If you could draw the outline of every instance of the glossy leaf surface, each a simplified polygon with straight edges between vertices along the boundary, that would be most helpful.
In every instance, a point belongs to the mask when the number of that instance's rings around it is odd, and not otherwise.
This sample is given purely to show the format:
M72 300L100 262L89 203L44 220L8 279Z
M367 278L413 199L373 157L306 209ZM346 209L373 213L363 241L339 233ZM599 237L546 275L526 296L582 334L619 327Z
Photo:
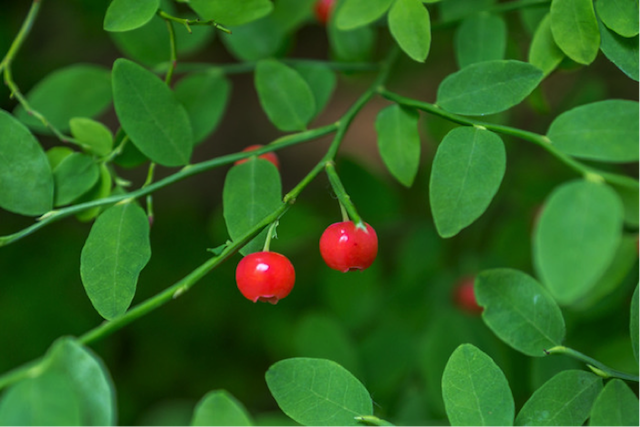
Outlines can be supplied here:
M394 0L344 0L343 4L336 16L336 25L339 30L349 30L372 23L384 15L392 4Z
M639 31L639 23L638 19L639 11L639 4L637 0L610 0L608 1L598 1L595 6L599 17L606 26L613 31L623 37L630 38L638 35Z
M113 136L111 132L106 126L101 123L91 119L82 117L77 117L70 120L70 128L72 136L83 145L86 150L98 156L105 156L109 154L113 147Z
M99 167L90 156L76 152L64 158L53 172L55 188L54 206L60 206L69 204L92 188L99 178Z
M388 16L389 30L400 47L409 57L418 62L424 62L428 55L431 43L431 28L429 12L419 0L396 0L392 6Z
M112 0L106 12L103 25L104 30L109 31L129 31L141 27L153 18L160 4L160 0L138 0L134 2L127 0Z
M639 39L638 35L628 38L623 37L615 33L600 22L601 45L600 48L607 58L617 66L622 72L635 81L639 81Z
M638 407L638 399L631 389L621 379L611 379L602 390L596 399L591 410L589 426L634 426L640 423Z
M313 94L315 103L315 115L320 114L327 105L330 100L337 82L336 74L328 67L322 64L310 63L297 64L293 67L307 83Z
M190 0L189 5L203 19L212 20L226 26L232 26L241 25L258 19L270 13L273 9L273 3L268 0L245 0L241 1L233 0Z
M576 62L586 65L594 61L597 55L600 44L600 35L594 9L592 0L552 0L550 11L551 25L551 29L555 42L566 55Z
M225 390L216 390L208 393L199 401L195 408L193 417L191 421L191 426L249 426L253 425L250 415L242 404L238 400Z
M507 33L506 23L501 16L484 12L470 16L463 20L456 30L454 38L456 59L459 67L463 68L468 65L479 62L504 59L506 47Z
M540 23L535 33L529 49L528 58L529 62L543 71L545 76L551 73L561 62L565 56L561 49L556 45L551 32L551 23L549 14L547 14Z

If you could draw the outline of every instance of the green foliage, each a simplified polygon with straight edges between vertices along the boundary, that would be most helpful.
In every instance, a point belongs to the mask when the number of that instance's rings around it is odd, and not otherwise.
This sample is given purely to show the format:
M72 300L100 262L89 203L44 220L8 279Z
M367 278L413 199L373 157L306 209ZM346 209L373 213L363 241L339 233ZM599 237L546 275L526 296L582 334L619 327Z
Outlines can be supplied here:
M103 28L107 31L119 32L122 31L129 31L141 27L152 19L156 12L160 4L160 0L147 0L137 1L131 6L127 0L113 0L106 11Z
M623 37L613 32L600 22L601 45L600 48L604 55L619 68L622 72L635 81L639 81L639 48L638 43L639 39L638 35L628 38Z
M631 302L630 327L630 333L634 356L635 354L636 361L638 361L639 353L639 348L638 344L639 338L639 314L638 316L639 309L638 286L636 286Z
M607 383L597 397L591 410L589 426L618 426L635 425L640 423L638 412L638 399L630 388L622 381L617 379L613 379Z
M213 1L205 0L191 0L188 5L203 19L210 19L215 20L227 26L232 26L241 25L258 19L270 13L273 8L272 2L268 0L246 0L239 2L235 0L217 0Z
M113 147L113 136L110 130L103 124L92 119L80 117L76 117L71 119L69 123L72 136L89 152L98 156L105 156L109 154Z
M394 0L344 0L339 12L336 16L336 25L339 30L351 30L374 22L385 14L390 7Z
M594 61L597 55L600 44L600 35L592 1L590 0L553 0L550 10L551 30L555 41L562 51L570 58L578 63L587 65Z
M531 43L528 58L530 63L543 71L545 76L551 73L562 61L566 57L555 42L551 30L551 23L550 16L548 13L540 23L537 28Z
M390 32L400 47L409 57L415 61L421 62L425 61L429 53L431 42L431 38L430 17L427 9L421 4L419 0L396 0L391 8L388 17Z
M596 2L596 8L598 15L608 28L625 38L630 38L638 35L639 31L639 24L637 18L639 11L638 2L634 0L623 0L621 1L602 1Z
M457 62L460 68L479 62L504 59L506 46L507 34L506 24L504 20L501 16L487 13L479 13L465 18L457 28L455 35L455 50Z
M53 174L55 191L54 204L56 207L68 204L72 202L91 189L99 178L99 169L97 165L90 156L77 152L65 157L53 170Z
M248 426L253 425L251 418L244 406L225 390L219 390L208 392L196 406L191 424L193 426Z
M293 67L306 82L312 92L315 103L315 111L314 116L316 116L324 110L330 100L336 85L337 81L335 73L329 68L321 64L311 63L297 63Z

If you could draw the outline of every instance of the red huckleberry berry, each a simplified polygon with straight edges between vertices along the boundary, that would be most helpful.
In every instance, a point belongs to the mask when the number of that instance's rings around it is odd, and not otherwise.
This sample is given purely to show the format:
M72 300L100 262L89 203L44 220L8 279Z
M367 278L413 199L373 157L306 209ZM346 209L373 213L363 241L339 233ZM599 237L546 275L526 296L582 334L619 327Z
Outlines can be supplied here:
M342 272L346 272L352 270L363 270L369 267L374 261L376 257L378 249L378 239L375 231L370 225L365 223L366 230L357 227L353 221L345 221L330 225L323 233L320 240L320 253L326 264L331 268Z
M477 304L474 289L474 284L475 278L470 276L461 279L456 286L454 290L454 301L456 306L463 311L474 315L482 313L483 308Z
M334 6L335 0L318 0L315 4L314 10L316 18L321 24L326 25L329 20L332 10Z
M263 251L249 254L240 261L236 269L236 282L239 290L246 298L254 302L260 301L275 304L290 293L295 284L295 272L292 264L287 257L281 254L274 252Z
M258 157L266 160L270 162L279 169L280 163L279 165L279 160L276 154L272 152L268 152L258 156ZM241 151L245 152L256 150L263 147L263 145L258 144L249 146ZM247 159L242 159L235 162L234 165L242 164L248 161L250 159L246 158Z

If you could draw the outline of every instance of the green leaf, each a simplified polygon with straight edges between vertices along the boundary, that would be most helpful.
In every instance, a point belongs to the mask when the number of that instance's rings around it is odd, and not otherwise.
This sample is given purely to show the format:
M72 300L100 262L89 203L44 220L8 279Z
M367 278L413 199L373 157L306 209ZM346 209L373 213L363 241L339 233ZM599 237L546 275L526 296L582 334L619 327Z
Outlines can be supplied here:
M594 61L597 55L600 45L600 35L594 9L592 0L553 0L550 9L551 29L555 42L566 55L573 60L581 64L587 65Z
M245 0L241 1L233 0L189 0L189 6L203 19L208 20L212 20L226 26L235 26L254 21L267 15L273 10L273 5L271 1L267 0Z
M629 426L638 425L640 422L638 411L638 399L631 389L621 379L611 379L606 385L596 399L591 410L589 426Z
M468 425L489 426L512 425L515 413L515 407L513 397L507 380L502 371L489 356L471 344L463 344L456 349L451 356L445 368L442 378L442 389L447 415L452 426L464 426Z
M462 68L474 63L493 60L500 60L504 59L506 47L507 31L505 20L501 16L491 14L486 12L482 12L468 17L462 21L456 30L454 37L456 59L459 67Z
M65 68L59 69L48 75L27 93L26 98L31 107L43 115L54 126L63 133L69 129L69 120L74 117L94 117L105 111L111 102L111 85L109 72L104 68L92 65L75 64ZM16 117L33 129L43 133L50 133L38 119L28 114L20 104L14 112Z
M431 43L431 28L429 12L420 0L396 0L388 13L389 30L392 35L400 47L409 57L418 62L424 62L428 55Z
M551 140L553 145L562 151L575 157L610 162L637 162L639 158L638 141L640 131L638 121L640 110L638 102L626 100L605 100L577 107L558 116L551 124L547 135Z
M106 126L101 123L88 118L80 117L75 117L70 120L70 128L72 136L79 142L91 153L101 156L105 156L109 154L113 147L113 136L111 132Z
M55 146L46 151L46 155L52 171L67 157L76 152L70 148L66 146Z
M275 3L273 12L269 15L278 25L285 32L291 32L295 31L301 26L305 24L308 20L312 19L314 0L279 0Z
M338 29L335 24L335 16L338 15L343 4L342 2L337 2L334 11L331 15L328 27L328 35L332 56L341 61L363 62L371 59L375 45L375 39L376 35L374 29L370 26L359 27L353 30L347 31Z
M9 425L40 426L46 425L57 426L65 426L82 425L79 397L77 395L70 380L64 375L55 371L50 371L33 378L27 378L17 383L7 390L0 401L0 425Z
M315 102L315 112L314 117L322 112L328 103L335 88L337 79L335 73L327 66L320 63L297 63L293 67L302 77L307 83L313 94Z
M198 402L190 425L195 426L249 426L253 425L251 418L245 407L238 400L225 390L216 390L208 393Z
M54 203L55 207L69 204L90 190L98 180L100 174L98 166L90 156L80 153L73 153L63 159L57 167L53 171L53 175L55 186L55 194Z
M270 15L258 20L236 27L232 27L233 35L222 37L223 43L233 56L242 61L254 61L271 57L277 54L281 49L285 41L285 34L283 29L273 17Z
M93 201L108 197L111 194L112 182L111 172L105 163L101 163L99 166L100 173L100 177L98 181L91 190L90 190L77 200L78 203L82 203L86 201ZM77 219L84 222L92 220L107 207L103 206L97 206L95 207L86 209L76 214Z
M175 88L175 95L185 108L190 120L193 132L194 143L199 143L214 131L218 125L227 107L231 89L230 83L225 77L223 73L217 70L213 70L209 72L190 75L180 80Z
M536 30L529 49L528 58L529 62L543 71L545 76L551 73L561 62L565 56L564 54L556 44L551 33L551 25L550 15L546 14Z
M398 105L392 105L380 111L375 122L375 126L378 137L378 149L385 164L393 176L406 187L411 187L418 171L420 159L420 139L418 129L418 122L419 116L416 111L404 108Z
M150 160L135 147L122 128L120 128L115 137L114 146L120 146L126 136L127 139L121 152L114 158L114 163L125 168L133 168L141 165Z
M615 33L599 22L601 39L600 49L610 61L614 63L618 68L630 78L639 82L639 38L637 35L630 38L623 37Z
M121 58L115 61L113 68L113 88L115 109L122 127L139 150L153 161L165 166L179 166L187 164L191 155L193 145L192 130L186 110L179 102L171 90L154 74L133 62L125 59Z
M88 296L97 312L106 319L111 320L125 313L134 297L139 274L151 257L149 237L149 223L146 213L136 204L131 202L112 206L103 212L97 219L93 225L81 253L81 278Z
M538 357L544 356L544 350L561 344L565 334L565 325L561 311L549 293L535 280L529 276L519 271L511 269L494 269L481 272L476 278L475 285L475 293L478 304L484 308L482 317L486 325L501 339L515 349L529 356Z
M292 358L280 361L270 367L266 374L266 381L271 393L284 413L301 424L325 426L334 425L356 426L361 424L353 417L373 415L372 401L367 390L358 380L345 369L336 363L325 359L299 358Z
M484 115L496 113L506 110L520 103L536 88L543 78L543 71L530 64L514 60L498 60L482 62L470 65L448 76L440 85L437 92L437 105L450 112L466 115Z
M606 1L596 1L596 9L599 17L606 26L613 31L623 37L630 38L639 35L639 23L638 19L639 11L639 4L637 0L610 0Z
M133 30L142 26L151 20L160 6L160 0L138 0L134 2L127 0L113 0L107 9L103 25L104 30L116 32Z
M275 166L267 160L257 158L231 168L227 174L223 189L223 212L229 236L235 241L240 238L269 214L279 207L281 203L282 191L279 172ZM268 231L266 228L257 236L240 250L241 254L246 255L253 252L261 251Z
M304 130L315 113L315 104L313 94L305 80L293 69L273 59L258 61L255 73L255 84L262 107L273 124L281 130L286 131L297 131Z
M472 14L486 10L492 6L497 0L446 0L438 4L439 8L439 15L442 22L448 22L460 20Z
M532 425L545 426L580 426L585 422L589 415L592 405L602 388L602 380L597 376L588 372L576 370L565 370L556 375L536 390L522 408L517 416L515 425L522 426Z
M634 355L638 362L639 354L639 305L638 286L636 286L631 302L630 317L630 334L632 343L632 347Z
M0 154L0 207L8 211L23 215L33 216L42 214L52 209L54 188L53 175L46 155L36 139L26 127L6 111L0 109Z
M461 230L471 224L485 212L494 196L497 192L505 172L506 164L506 156L504 146L499 136L489 131L472 127L458 127L449 132L438 148L433 163L429 187L430 203L435 224L439 234L445 238L454 236Z
M533 246L534 265L539 276L559 304L571 304L588 293L610 264L618 246L622 229L623 209L620 199L612 189L604 184L580 180L576 180L562 185L554 190L545 203L543 210L534 233Z
M73 390L78 399L80 410L80 425L91 426L103 426L116 425L116 403L114 387L108 371L101 359L90 350L82 345L72 338L66 337L56 340L46 355L49 362L47 370L61 373L68 379Z
M385 14L392 4L393 0L344 0L343 5L336 14L335 23L339 30L351 30L374 22Z

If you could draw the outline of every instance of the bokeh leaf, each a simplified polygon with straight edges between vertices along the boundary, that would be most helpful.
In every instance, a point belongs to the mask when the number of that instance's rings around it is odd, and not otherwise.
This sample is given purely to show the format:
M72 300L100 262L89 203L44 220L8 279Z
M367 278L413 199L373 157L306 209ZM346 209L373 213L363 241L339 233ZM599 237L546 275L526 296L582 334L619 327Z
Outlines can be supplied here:
M133 30L142 26L151 20L155 14L160 4L160 0L138 0L134 2L126 0L113 0L110 4L106 12L103 24L104 30L116 32Z
M150 259L151 253L149 238L149 221L143 209L133 202L115 205L104 211L97 219L93 225L81 253L81 265L80 270L82 281L88 296L97 312L106 319L111 320L126 312L135 294L139 274Z
M269 214L280 206L282 192L280 176L277 168L267 160L256 158L231 168L226 176L223 189L223 213L229 235L233 241L240 238ZM241 249L240 253L244 255L262 250L268 230L266 229Z
M0 204L1 208L18 214L33 216L43 214L53 208L54 186L53 176L46 154L28 128L4 110L0 110L0 154Z
M631 162L638 161L639 157L638 142L640 130L638 120L640 112L639 104L635 101L610 99L580 106L565 112L556 117L550 125L547 135L551 140L554 146L566 153L576 157L594 160L614 162Z
M92 158L88 155L76 152L64 158L56 167L53 171L55 189L54 206L60 206L69 204L90 190L98 180L100 174L98 166Z
M543 78L543 74L541 70L530 64L514 60L496 60L472 64L445 78L438 88L437 95L437 104L444 109L454 113L466 115L483 115L497 113L508 109L524 100L537 86Z
M565 370L554 376L533 393L517 415L515 425L520 426L534 425L543 426L582 426L588 417L594 401L602 389L602 379L590 372L575 370Z
M285 34L284 30L274 18L271 14L260 19L236 27L232 27L233 35L222 37L223 43L233 56L242 61L254 61L268 58L277 54L282 47L285 41Z
M424 62L428 55L431 43L431 26L429 13L425 6L418 0L396 0L391 7L388 17L389 29L390 32L400 47L409 57L418 62Z
M517 350L529 356L538 357L544 356L544 350L561 344L565 334L565 325L561 311L549 293L537 282L529 276L519 271L511 269L494 269L481 272L476 278L475 285L475 293L478 304L484 308L482 317L486 325L502 340Z
M606 26L613 31L623 37L630 38L639 35L639 23L638 19L639 11L639 4L637 0L612 0L608 1L598 1L595 6L599 17Z
M108 197L111 193L112 183L112 178L110 170L105 163L100 163L99 168L100 174L98 182L87 192L76 201L79 203L96 200ZM107 207L104 206L98 206L86 209L76 214L76 218L80 221L89 221L94 219L101 212Z
M241 25L258 19L270 13L273 9L273 3L268 0L245 0L241 1L233 0L189 0L189 6L203 19L208 20L212 20L226 26L232 26Z
M315 112L314 116L320 114L324 109L328 103L335 88L337 80L335 74L328 66L317 63L297 63L293 67L302 77L307 83L313 94L315 102Z
M550 11L551 25L551 29L555 42L566 55L573 60L581 64L587 65L594 61L597 55L600 44L600 34L595 14L592 0L552 0Z
M301 358L292 358L280 361L270 367L266 374L266 379L269 390L284 413L296 421L304 425L318 425L322 426L339 425L351 426L362 425L353 417L373 415L372 401L367 390L356 378L345 369L336 363L325 359Z
M632 345L633 352L637 362L638 361L639 355L639 305L638 286L636 286L631 302L630 317L630 333Z
M623 218L623 208L620 199L612 189L604 184L580 180L575 180L560 186L553 191L546 202L534 233L533 246L534 265L541 280L560 304L571 304L586 294L594 285L609 265L617 249L621 234Z
M479 62L504 59L506 47L507 33L507 28L504 20L501 16L492 14L486 12L482 12L468 17L463 20L456 30L454 37L456 59L459 67L463 68L468 65Z
M405 108L398 105L392 105L380 111L376 119L375 126L378 138L378 148L383 161L393 176L406 187L411 187L418 171L420 159L420 138L418 130L418 122L419 116L416 111Z
M393 2L393 0L344 0L342 6L337 14L335 23L338 29L343 30L351 30L374 22L385 14Z
M430 202L435 224L439 234L445 238L454 236L461 230L471 224L484 213L500 186L506 167L506 156L504 146L499 136L492 132L474 127L458 127L449 132L438 148L433 163L429 188Z
M468 425L487 426L512 425L515 413L515 403L508 382L502 371L489 356L471 344L462 344L454 351L446 365L442 378L442 390L448 419L452 426L464 426Z
M639 81L639 39L638 35L628 38L623 37L615 33L609 29L599 21L601 40L600 49L608 59L616 65L622 72L635 81Z
M70 128L72 136L83 145L86 150L98 156L105 156L109 154L113 147L113 136L111 132L106 126L101 123L91 119L83 117L75 117L70 120Z
M462 19L472 14L486 10L492 6L497 0L447 0L438 3L440 19L444 22L449 22Z
M602 390L596 399L591 410L589 426L634 426L640 423L638 407L638 399L631 389L621 379L611 379Z
M249 426L253 425L251 418L245 407L238 400L225 390L216 390L208 393L200 400L196 406L190 426Z
M188 163L193 149L193 140L191 127L186 110L179 102L172 91L154 74L133 62L125 59L121 58L115 61L113 68L113 88L115 109L122 127L139 150L153 161L165 166L180 166Z
M371 58L375 44L375 32L372 26L364 26L348 31L338 29L335 23L335 18L339 13L344 4L341 2L336 2L333 13L331 14L327 29L330 47L332 56L340 61L366 61Z
M528 55L528 61L533 65L537 67L543 71L545 76L551 73L561 62L565 56L561 49L556 44L551 33L550 18L548 13L540 23L537 28L531 43Z
M315 112L315 103L312 91L298 72L282 63L272 59L258 61L255 74L255 84L262 107L273 124L281 130L286 131L297 131L305 129Z

